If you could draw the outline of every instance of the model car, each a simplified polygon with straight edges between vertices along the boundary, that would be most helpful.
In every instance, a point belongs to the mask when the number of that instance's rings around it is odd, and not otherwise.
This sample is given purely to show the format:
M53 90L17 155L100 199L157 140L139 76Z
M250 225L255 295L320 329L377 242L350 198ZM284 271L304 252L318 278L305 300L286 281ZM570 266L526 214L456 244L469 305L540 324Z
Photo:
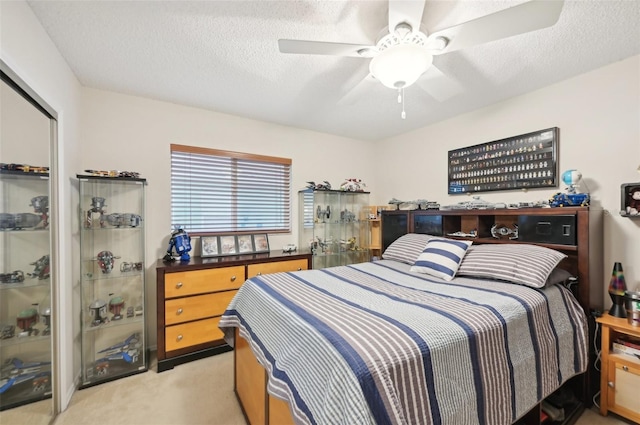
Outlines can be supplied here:
M296 245L292 244L288 244L284 246L283 247L282 251L285 253L288 253L296 251L297 249Z
M552 196L552 197L549 201L550 207L580 206L588 206L590 202L590 198L589 194L583 193L564 193L558 192Z
M24 362L17 358L8 358L0 367L0 394L3 394L12 388L16 387L21 384L31 382L33 392L39 392L43 391L50 385L51 369L51 362Z

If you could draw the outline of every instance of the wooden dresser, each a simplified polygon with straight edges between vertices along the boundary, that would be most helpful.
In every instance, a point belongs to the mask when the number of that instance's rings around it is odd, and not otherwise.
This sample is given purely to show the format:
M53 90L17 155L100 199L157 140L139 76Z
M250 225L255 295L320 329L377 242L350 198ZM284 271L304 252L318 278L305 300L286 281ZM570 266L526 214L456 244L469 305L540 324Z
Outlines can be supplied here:
M231 350L223 339L223 334L218 327L220 317L239 288L246 279L262 274L310 269L312 258L311 253L285 253L274 251L269 253L265 253L226 257L208 258L194 257L188 262L178 262L168 263L158 260L156 268L157 280L157 345L158 373L170 369L179 364Z

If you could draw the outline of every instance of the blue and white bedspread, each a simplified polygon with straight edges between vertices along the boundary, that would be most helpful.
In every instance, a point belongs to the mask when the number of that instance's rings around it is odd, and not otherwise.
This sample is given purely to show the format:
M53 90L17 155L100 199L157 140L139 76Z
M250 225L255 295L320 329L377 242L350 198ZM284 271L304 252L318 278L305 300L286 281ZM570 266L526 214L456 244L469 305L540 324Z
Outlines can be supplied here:
M302 424L511 424L571 377L586 370L588 345L586 317L570 292L560 285L538 290L515 284L456 277L451 283L409 271L408 265L388 260L374 262L317 270L271 274L252 278L245 282L219 322L228 343L233 344L233 327L239 327L240 333L250 344L258 360L269 372L268 390L271 394L290 402L295 422Z

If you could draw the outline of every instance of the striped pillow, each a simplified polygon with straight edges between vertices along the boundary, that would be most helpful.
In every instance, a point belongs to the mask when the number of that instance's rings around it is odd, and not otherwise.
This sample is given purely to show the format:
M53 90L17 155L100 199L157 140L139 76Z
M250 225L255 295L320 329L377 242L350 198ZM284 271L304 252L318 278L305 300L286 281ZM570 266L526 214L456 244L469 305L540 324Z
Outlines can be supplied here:
M548 277L561 260L567 257L565 254L545 247L525 244L495 244L497 245L489 244L485 245L477 245L468 251L458 270L458 275L462 275L502 280L525 285L536 288L544 287Z
M456 240L440 238L434 238L429 240L425 248L416 261L410 270L414 272L424 273L441 278L447 281L451 281L456 274L458 268L464 257L467 250L471 245L473 241Z
M393 260L409 264L413 264L425 247L428 241L434 237L434 236L423 234L410 233L402 236L397 239L388 247L386 249L382 255L382 258L388 260Z

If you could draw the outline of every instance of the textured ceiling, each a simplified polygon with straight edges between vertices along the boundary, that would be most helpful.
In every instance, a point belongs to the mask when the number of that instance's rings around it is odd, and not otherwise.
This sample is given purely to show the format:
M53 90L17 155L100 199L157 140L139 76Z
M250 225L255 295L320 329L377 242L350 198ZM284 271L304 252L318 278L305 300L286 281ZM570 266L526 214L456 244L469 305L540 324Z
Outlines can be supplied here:
M404 133L462 113L537 89L640 53L640 0L566 0L558 23L552 27L434 57L434 65L464 89L462 94L439 103L416 84L406 90L406 120L401 119L395 91L375 84L353 104L342 105L337 102L368 73L368 59L279 53L277 40L281 38L367 44L374 44L387 24L387 1L266 1L29 1L30 6L81 83L86 86L207 109L285 125L367 140L377 140ZM522 3L511 0L426 1L422 28L430 33Z

